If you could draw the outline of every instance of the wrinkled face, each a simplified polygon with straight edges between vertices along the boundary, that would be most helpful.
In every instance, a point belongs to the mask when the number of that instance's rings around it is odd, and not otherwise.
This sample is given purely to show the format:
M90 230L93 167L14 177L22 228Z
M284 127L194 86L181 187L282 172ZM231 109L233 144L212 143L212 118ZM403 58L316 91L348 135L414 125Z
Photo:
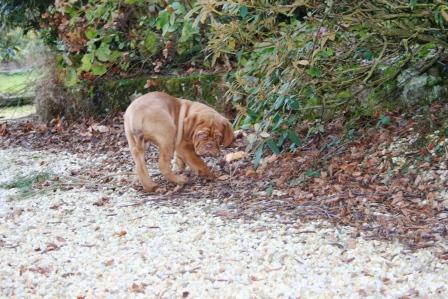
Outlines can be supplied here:
M220 126L213 125L215 126L198 126L195 131L193 137L193 142L196 154L200 156L215 156L219 155L220 151L220 145L222 144L224 135L223 131L224 127L220 130Z
M225 118L214 111L207 111L200 113L195 113L187 117L184 121L184 138L185 138L193 143L195 153L200 156L215 156L219 155L221 146L226 147L230 146L233 141L234 137L233 129L231 123Z

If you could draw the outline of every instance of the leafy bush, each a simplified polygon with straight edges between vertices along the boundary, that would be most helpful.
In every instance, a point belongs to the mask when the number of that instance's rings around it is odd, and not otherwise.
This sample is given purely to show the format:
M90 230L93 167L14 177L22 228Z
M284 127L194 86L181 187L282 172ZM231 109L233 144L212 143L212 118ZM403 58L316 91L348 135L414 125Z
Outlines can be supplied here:
M33 52L37 52L43 47L43 43L39 38L39 34L34 30L30 30L26 32L22 27L4 27L0 29L0 33L2 37L0 40L0 63L8 63L12 62L18 64L33 64L27 59L31 56L33 56Z
M314 123L308 134L321 131L323 121L334 118L338 111L356 117L377 115L381 100L397 101L399 92L411 77L403 78L402 82L397 82L397 77L413 65L413 77L426 71L445 55L445 49L448 44L445 28L448 21L446 6L436 1L357 1L322 1L271 1L239 1L235 3L209 1L207 6L201 6L199 14L200 20L209 19L210 31L208 47L213 53L213 61L221 57L236 61L236 71L229 76L228 83L229 89L228 96L240 109L242 118L237 121L245 128L255 126L256 134L252 139L260 157L265 144L275 153L283 149L286 141L292 150L301 144L295 125L308 121Z
M37 28L41 15L49 6L55 0L2 0L0 3L0 30L10 26L15 27L19 26L28 30L30 28Z
M121 77L139 73L144 69L157 73L161 72L165 68L173 67L173 55L177 56L175 63L179 64L200 52L201 37L198 29L193 27L191 20L187 16L188 6L176 1L169 1L169 6L162 1L129 0L125 1L99 0L87 1L59 1L44 14L42 24L47 42L53 45L61 54L58 59L61 75L67 86L75 86L82 80L91 81L100 76Z
M446 93L446 68L437 62L446 61L448 7L443 1L389 0L358 1L272 0L251 1L247 0L233 1L200 0L196 1L128 0L121 1L103 0L63 0L55 2L42 17L43 36L58 52L57 64L59 76L70 87L76 87L83 95L92 94L92 83L100 77L127 77L143 73L173 73L193 67L205 69L226 67L229 71L227 81L227 97L241 112L235 122L245 128L254 128L256 133L248 137L258 159L267 147L274 153L287 149L294 150L302 144L298 124L307 124L306 137L324 131L324 123L340 115L348 116L353 122L364 117L377 117L400 105L417 105L421 99L431 101ZM434 67L439 75L428 74Z

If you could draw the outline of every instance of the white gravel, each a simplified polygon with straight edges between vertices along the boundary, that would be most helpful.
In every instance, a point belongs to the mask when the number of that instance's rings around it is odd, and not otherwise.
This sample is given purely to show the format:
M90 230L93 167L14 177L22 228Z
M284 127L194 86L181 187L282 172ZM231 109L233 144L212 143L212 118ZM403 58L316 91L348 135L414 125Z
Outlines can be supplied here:
M354 238L354 232L348 228L335 228L323 223L300 224L300 220L292 224L279 224L280 219L258 214L253 221L225 217L228 206L205 200L191 199L189 203L177 206L164 203L150 202L140 205L129 205L143 198L131 188L123 196L108 190L91 192L83 187L65 191L56 189L23 198L13 189L0 189L0 297L25 298L41 297L60 298L83 296L87 298L120 298L131 297L154 298L335 298L381 297L396 298L403 296L435 298L448 298L448 265L440 263L432 249L424 249L414 253L406 252L400 244ZM88 167L90 162L79 157L65 153L32 152L19 149L0 150L0 184L14 179L17 174L28 174L43 171L62 176L72 170ZM103 206L92 205L104 196L111 200Z

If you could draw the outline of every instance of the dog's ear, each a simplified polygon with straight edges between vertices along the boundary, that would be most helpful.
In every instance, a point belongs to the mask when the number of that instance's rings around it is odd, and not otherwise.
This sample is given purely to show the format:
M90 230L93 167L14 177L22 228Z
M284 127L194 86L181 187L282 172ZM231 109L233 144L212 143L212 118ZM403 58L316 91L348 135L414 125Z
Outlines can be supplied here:
M183 126L184 126L183 130L183 134L184 138L188 140L192 140L194 132L194 130L197 124L198 118L196 114L194 114L185 118Z
M230 146L234 139L234 135L233 128L230 122L226 119L225 119L224 123L224 127L223 136L224 134L223 141L223 146L226 147Z

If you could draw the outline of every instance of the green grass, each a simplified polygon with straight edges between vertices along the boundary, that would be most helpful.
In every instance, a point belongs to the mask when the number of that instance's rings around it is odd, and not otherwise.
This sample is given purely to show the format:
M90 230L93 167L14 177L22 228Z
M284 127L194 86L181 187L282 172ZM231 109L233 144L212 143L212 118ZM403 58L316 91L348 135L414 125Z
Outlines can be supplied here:
M29 71L24 72L6 73L0 73L0 94L7 94L22 93L27 90L27 87L35 81L38 76L37 72ZM27 92L24 93L27 94Z
M1 184L0 183L0 188L6 189L10 189L17 188L18 190L18 194L23 197L31 195L36 187L36 185L45 181L51 179L52 175L46 172L39 172L41 173L26 175L28 176L18 176L14 177L11 181Z
M34 105L30 104L31 105L16 106L4 107L0 107L0 120L9 119L14 119L23 117L36 113L36 109Z

